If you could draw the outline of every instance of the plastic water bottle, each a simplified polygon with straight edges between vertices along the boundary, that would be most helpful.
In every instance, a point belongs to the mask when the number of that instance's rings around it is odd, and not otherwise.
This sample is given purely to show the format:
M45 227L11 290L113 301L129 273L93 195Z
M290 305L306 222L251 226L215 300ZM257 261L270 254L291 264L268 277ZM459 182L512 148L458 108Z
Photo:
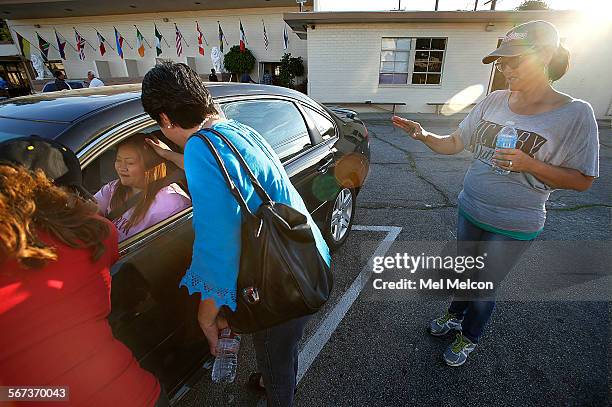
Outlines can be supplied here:
M518 140L518 134L514 126L514 122L508 121L504 127L500 130L497 136L496 145L496 149L500 149L515 148L516 144ZM502 168L493 163L492 165L494 173L501 175L508 175L510 171Z
M238 354L240 345L241 338L229 328L225 328L220 333L220 334L216 350L217 354L212 371L212 381L216 383L231 383L235 380L237 369Z

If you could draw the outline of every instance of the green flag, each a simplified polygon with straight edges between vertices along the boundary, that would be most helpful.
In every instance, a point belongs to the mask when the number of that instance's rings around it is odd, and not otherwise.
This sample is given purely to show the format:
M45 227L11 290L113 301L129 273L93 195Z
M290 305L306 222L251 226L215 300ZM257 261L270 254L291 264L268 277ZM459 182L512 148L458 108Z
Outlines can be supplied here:
M163 37L161 33L160 34L155 24L155 28L156 46L156 53L158 57L162 52L161 41Z
M50 44L37 33L37 36L39 44L39 48L44 59L46 60L48 59L48 55Z
M18 44L21 50L23 56L29 59L31 54L31 45L29 41L21 35L19 33L15 32L17 36Z

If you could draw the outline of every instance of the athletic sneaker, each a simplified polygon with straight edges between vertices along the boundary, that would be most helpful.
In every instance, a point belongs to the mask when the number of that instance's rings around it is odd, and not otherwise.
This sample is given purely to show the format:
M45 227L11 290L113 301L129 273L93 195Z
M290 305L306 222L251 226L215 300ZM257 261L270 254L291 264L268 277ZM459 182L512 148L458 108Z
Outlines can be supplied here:
M462 319L457 319L455 315L447 311L444 316L435 319L430 322L429 331L431 335L436 336L444 336L452 330L459 332L463 331L462 330Z
M473 343L467 338L460 333L458 333L454 341L446 350L443 354L443 358L446 363L450 366L460 366L465 363L467 359L469 354L475 349L477 345Z

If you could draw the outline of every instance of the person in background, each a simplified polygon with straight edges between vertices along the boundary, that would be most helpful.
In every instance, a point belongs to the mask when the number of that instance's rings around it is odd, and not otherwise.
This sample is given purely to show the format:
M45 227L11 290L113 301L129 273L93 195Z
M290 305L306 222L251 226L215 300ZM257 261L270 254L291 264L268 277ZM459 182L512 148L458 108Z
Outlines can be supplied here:
M306 216L322 258L329 266L331 259L327 245L275 152L266 140L254 130L233 120L223 119L206 87L195 72L185 64L165 62L150 69L143 79L141 100L145 111L158 123L164 135L184 150L184 156L175 153L177 166L183 164L193 202L193 225L195 233L192 261L179 286L185 286L190 294L200 294L198 321L209 343L211 353L216 354L219 330L228 324L219 314L221 306L236 311L236 289L240 259L242 214L240 207L227 186L217 162L203 140L198 137L190 137L196 132L209 139L215 146L251 210L255 211L261 202L244 170L228 146L206 129L214 129L228 138L248 161L251 170L273 201L291 206ZM266 392L270 406L291 406L293 402L298 364L298 344L303 334L304 327L310 316L290 320L274 327L255 333L253 337L258 367L261 373L254 373L249 380L257 385L259 390Z
M483 281L492 281L497 288L545 226L546 214L545 205L552 191L558 189L587 191L599 173L599 147L597 122L590 104L555 90L551 85L566 73L569 67L569 51L562 46L556 27L546 21L532 21L518 26L508 32L498 48L482 60L486 64L493 62L508 80L509 89L493 92L474 107L452 135L440 136L424 130L419 123L395 116L393 123L437 153L451 155L466 149L474 153L474 159L465 176L458 201L457 247L460 256L486 256ZM443 336L450 332L458 332L455 341L444 351L443 358L449 366L461 366L476 347L495 306L495 290L491 292L456 295L446 312L430 322L429 331L433 336ZM512 125L520 136L515 148L499 149L495 145L498 134L504 125ZM505 175L494 172L492 165L507 171Z
M104 84L100 79L96 77L95 73L92 71L88 71L87 76L87 77L89 81L89 88L101 87L105 85Z
M107 319L110 312L111 266L118 258L117 232L109 221L97 215L97 207L93 201L87 201L72 193L75 185L62 186L57 180L73 180L81 177L77 159L71 151L56 143L32 137L16 139L0 144L0 333L0 384L4 386L69 386L69 404L96 407L134 407L169 406L168 399L154 376L140 367L130 350L114 337ZM24 406L35 406L41 403L19 402Z
M56 91L65 90L70 90L72 89L68 83L66 82L64 73L60 70L56 70L54 74L55 78L55 85Z
M246 71L242 73L240 80L241 83L256 83L250 76L248 72L247 73Z
M209 82L217 82L219 81L217 76L216 73L215 69L211 69L211 72L209 76Z
M272 85L273 81L273 76L271 75L269 70L265 70L265 72L262 79L262 83L266 85Z
M113 217L112 221L119 231L119 241L123 241L133 235L191 206L191 201L188 195L174 182L164 187L160 181L168 175L166 164L145 141L146 135L142 133L137 133L118 144L115 165L115 169L119 178L103 186L95 195L102 215L106 217ZM130 208L125 206L129 198L140 193L140 197ZM123 208L123 212L115 216L110 215L118 208Z

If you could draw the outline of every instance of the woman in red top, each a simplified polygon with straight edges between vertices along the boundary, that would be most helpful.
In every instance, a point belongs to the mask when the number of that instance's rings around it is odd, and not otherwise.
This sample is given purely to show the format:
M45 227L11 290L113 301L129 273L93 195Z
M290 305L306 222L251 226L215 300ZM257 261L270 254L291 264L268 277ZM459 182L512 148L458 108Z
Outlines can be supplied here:
M57 402L62 406L155 406L160 396L160 385L153 375L141 368L128 348L113 337L107 318L110 311L111 266L118 258L117 232L110 222L96 215L97 206L51 183L40 169L32 172L21 166L0 164L0 386L69 386L69 402ZM19 402L18 406L38 404Z

